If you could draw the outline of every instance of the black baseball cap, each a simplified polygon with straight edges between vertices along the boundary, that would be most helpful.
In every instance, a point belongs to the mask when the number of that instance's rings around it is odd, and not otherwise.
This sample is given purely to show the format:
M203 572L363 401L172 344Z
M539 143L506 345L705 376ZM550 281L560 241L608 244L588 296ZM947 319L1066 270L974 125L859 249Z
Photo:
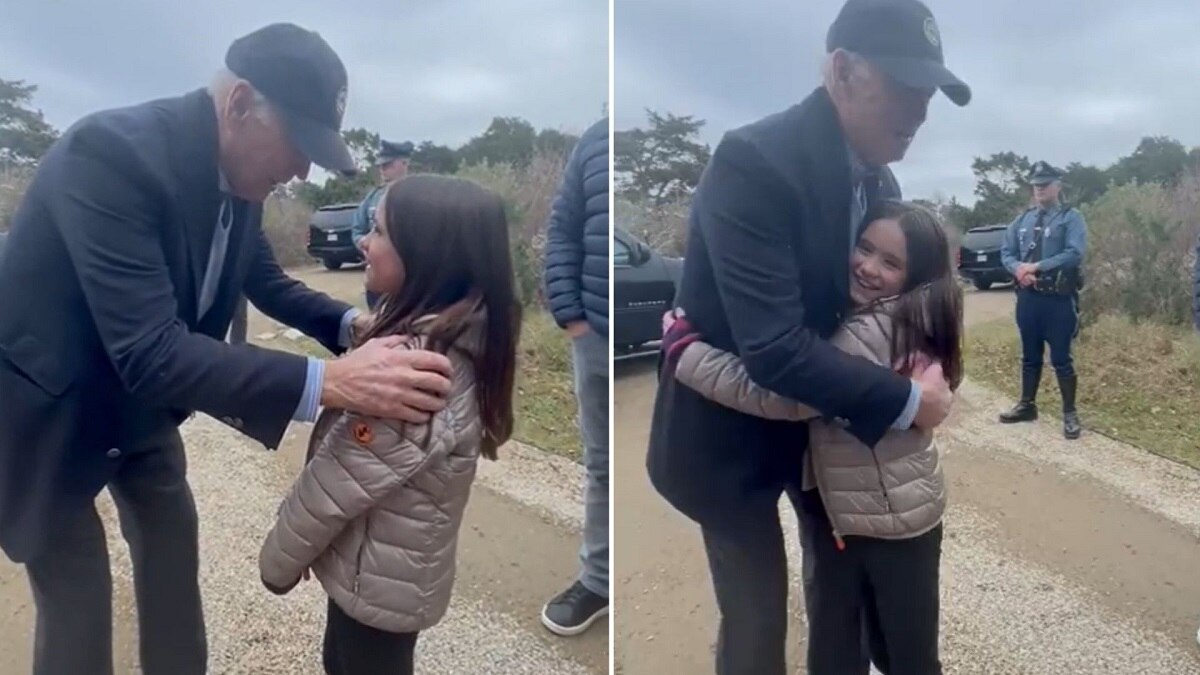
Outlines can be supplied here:
M344 65L331 47L319 34L289 23L275 23L257 30L234 41L226 52L225 65L232 73L248 82L271 102L284 119L289 138L309 160L327 170L345 175L355 174L357 168L340 132L346 103L348 79Z
M930 10L920 0L848 0L829 29L826 42L827 53L839 48L861 55L901 84L915 88L938 87L955 105L964 106L971 100L971 89L945 67L939 28Z

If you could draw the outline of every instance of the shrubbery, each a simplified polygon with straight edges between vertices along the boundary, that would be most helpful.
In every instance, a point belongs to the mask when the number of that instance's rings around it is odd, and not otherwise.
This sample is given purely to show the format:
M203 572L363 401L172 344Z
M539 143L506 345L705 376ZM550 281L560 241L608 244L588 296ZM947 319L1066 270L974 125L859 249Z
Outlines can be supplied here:
M474 180L499 193L507 204L515 272L520 296L525 304L539 303L542 298L542 272L546 225L562 173L566 155L559 152L542 150L537 152L527 166L521 167L506 164L466 166L460 169L457 175ZM305 252L309 221L313 210L303 200L276 193L265 202L263 212L263 227L281 264L287 266L311 264L312 260ZM7 231L11 219L32 175L32 170L15 167L0 170L0 231Z
M1191 322L1192 270L1200 209L1200 178L1189 172L1173 189L1154 184L1116 186L1082 209L1088 225L1089 246L1085 263L1086 287L1080 300L1085 326L1105 314L1120 314L1135 321L1149 321L1169 325L1182 325Z

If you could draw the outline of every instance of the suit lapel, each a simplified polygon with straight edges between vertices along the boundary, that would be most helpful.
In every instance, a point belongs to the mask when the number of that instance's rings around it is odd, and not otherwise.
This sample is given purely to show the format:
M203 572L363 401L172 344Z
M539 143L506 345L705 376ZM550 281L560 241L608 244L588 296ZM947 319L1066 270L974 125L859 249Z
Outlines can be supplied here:
M805 145L816 149L813 159L814 165L810 172L816 183L815 197L819 207L819 238L815 250L829 271L828 279L840 307L844 309L850 303L848 286L850 239L850 203L852 193L850 164L843 133L831 100L822 86L811 97L813 123L804 125L803 132L811 135Z
M216 115L211 98L202 89L184 96L182 110L172 137L172 162L177 178L175 200L184 230L192 288L182 290L180 300L188 303L190 310L185 318L196 325L199 319L197 315L199 295L206 269L221 200L218 188L218 144Z

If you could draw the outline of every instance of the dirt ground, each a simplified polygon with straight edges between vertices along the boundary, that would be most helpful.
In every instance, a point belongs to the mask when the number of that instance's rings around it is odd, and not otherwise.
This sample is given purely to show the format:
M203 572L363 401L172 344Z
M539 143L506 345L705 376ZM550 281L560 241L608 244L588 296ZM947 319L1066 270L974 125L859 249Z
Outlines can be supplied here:
M1014 428L998 426L994 416L1012 402L968 381L938 439L951 492L942 567L942 652L947 674L1200 674L1200 651L1195 638L1200 616L1200 473L1090 433L1068 443L1052 421ZM652 359L617 364L615 375L614 528L615 664L626 675L711 672L717 616L707 566L697 526L669 507L651 488L643 466L656 380ZM1012 314L1012 291L967 292L967 325ZM804 673L804 623L798 578L794 572L788 657L793 672ZM793 570L798 570L799 548L794 515L784 506L785 529Z
M538 618L542 603L572 581L577 570L583 469L576 464L532 448L515 447L505 450L499 463L483 462L462 529L455 597L447 617L418 642L418 673L463 673L592 674L608 672L608 630L602 622L580 638L556 638L543 629ZM189 455L189 477L201 517L201 573L212 673L319 674L319 640L324 626L324 595L313 581L280 599L260 587L257 568L258 549L279 503L301 466L309 425L293 424L279 453L273 453L201 414L182 428ZM29 673L34 614L23 569L0 558L0 674ZM118 674L137 673L135 617L127 551L117 529L110 500L104 494L99 501L107 525L114 574L114 648ZM311 285L341 297L355 297L361 289L361 271L306 269L294 274ZM268 319L252 312L250 338L280 329Z

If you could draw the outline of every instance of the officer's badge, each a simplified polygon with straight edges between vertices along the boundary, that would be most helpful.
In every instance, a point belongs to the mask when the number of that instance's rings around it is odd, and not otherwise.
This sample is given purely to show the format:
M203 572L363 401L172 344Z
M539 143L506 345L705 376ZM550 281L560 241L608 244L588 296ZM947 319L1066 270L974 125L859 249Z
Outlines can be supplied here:
M932 16L925 18L923 28L924 34L930 44L935 47L940 46L940 34L934 18Z

